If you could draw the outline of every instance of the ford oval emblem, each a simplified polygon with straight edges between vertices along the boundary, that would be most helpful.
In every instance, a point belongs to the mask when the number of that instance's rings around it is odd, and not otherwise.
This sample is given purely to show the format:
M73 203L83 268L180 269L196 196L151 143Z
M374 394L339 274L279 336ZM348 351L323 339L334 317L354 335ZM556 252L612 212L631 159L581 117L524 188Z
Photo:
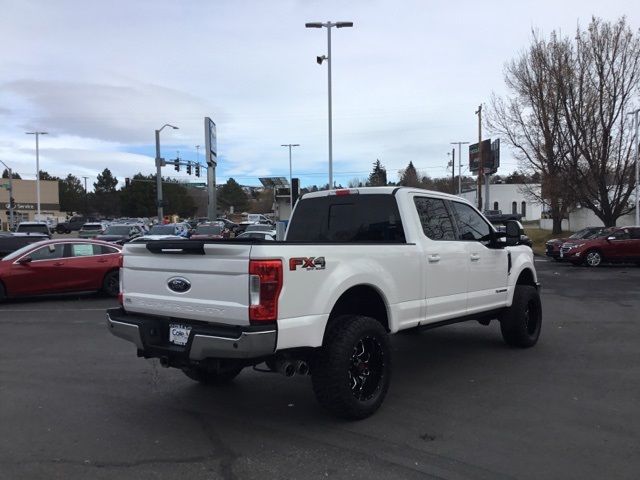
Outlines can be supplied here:
M169 279L167 284L169 289L175 292L180 293L184 293L188 291L191 287L191 283L185 278L181 277L174 277Z

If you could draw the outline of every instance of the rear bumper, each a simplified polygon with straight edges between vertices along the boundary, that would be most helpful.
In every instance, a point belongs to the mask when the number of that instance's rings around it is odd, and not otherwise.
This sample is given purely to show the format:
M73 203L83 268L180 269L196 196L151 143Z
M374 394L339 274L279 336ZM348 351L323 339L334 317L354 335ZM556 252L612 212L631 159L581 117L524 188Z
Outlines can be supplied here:
M107 310L107 323L109 331L115 336L126 340L136 345L139 355L148 358L166 358L174 365L187 364L208 359L246 359L266 357L276 352L277 332L275 325L244 327L194 322L182 319L134 314L128 314L121 308ZM170 323L185 324L191 326L191 331L186 345L181 346L168 343L168 331Z

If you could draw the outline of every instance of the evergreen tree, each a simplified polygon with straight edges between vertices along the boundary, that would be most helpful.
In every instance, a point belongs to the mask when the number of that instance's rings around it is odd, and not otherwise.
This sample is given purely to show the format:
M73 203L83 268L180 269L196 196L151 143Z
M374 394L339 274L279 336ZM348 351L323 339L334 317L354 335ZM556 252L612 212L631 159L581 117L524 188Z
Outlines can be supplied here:
M5 168L2 174L2 178L7 179L9 178L9 173L8 169ZM12 178L15 179L21 179L21 177L18 173L14 172L12 172Z
M218 191L218 202L224 209L228 209L233 205L235 212L242 212L248 207L248 198L245 192L242 188L233 178L229 178L225 185Z
M101 194L112 193L116 193L116 187L118 182L117 178L112 175L111 171L107 168L105 168L102 173L97 175L97 181L93 184L94 188L94 192L98 195Z
M69 173L68 176L63 180L59 180L59 188L60 208L62 211L75 212L85 210L85 191L80 179ZM49 178L47 179L57 179L57 177L52 177L47 174ZM41 174L47 172L41 172Z
M406 168L400 172L400 179L399 184L403 186L415 187L419 187L420 183L417 172L411 160Z
M387 178L386 169L382 165L378 158L375 163L372 171L369 177L368 184L371 186L383 186L387 185Z

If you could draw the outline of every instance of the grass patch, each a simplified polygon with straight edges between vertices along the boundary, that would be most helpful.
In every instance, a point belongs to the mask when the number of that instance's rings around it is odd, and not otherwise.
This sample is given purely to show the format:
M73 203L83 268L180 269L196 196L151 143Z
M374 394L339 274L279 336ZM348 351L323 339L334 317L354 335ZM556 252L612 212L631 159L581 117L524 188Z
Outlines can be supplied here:
M545 255L545 243L549 240L559 235L554 235L551 230L543 230L537 227L533 226L525 225L524 227L525 233L531 240L533 244L532 248L535 253L541 255Z

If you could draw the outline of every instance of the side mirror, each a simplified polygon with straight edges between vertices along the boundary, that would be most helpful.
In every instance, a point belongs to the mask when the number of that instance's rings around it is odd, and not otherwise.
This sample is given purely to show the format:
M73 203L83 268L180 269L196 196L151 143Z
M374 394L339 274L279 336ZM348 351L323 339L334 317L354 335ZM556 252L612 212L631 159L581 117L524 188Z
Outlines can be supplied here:
M22 265L26 264L31 263L33 259L29 256L24 256L26 257L22 257L17 263Z
M518 245L521 239L521 236L524 235L524 229L521 224L521 223L515 220L508 220L505 225L505 232L507 245L512 246Z

